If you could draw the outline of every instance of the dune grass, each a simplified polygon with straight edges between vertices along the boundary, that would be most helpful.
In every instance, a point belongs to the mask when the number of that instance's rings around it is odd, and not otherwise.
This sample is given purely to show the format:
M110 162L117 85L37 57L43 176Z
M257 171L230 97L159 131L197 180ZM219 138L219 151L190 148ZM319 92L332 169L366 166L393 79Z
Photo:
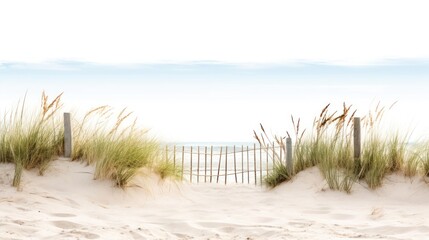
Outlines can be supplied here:
M136 120L129 122L131 114L124 109L116 116L115 121L111 121L114 115L111 108L107 106L103 106L94 109L88 112L83 119L83 121L76 124L74 142L74 147L72 155L72 159L80 159L90 164L95 164L94 179L111 179L120 187L125 188L141 168L148 168L157 173L163 178L168 177L177 177L176 170L171 161L163 162L162 152L160 148L160 144L154 139L147 137L147 131L136 128Z
M314 122L311 134L305 134L305 130L300 133L299 118L296 125L292 116L292 121L296 140L293 151L293 172L289 177L281 180L287 181L299 172L314 166L318 166L330 189L351 193L354 183L362 181L366 183L369 188L374 189L380 187L386 175L393 173L401 173L406 176L413 177L421 172L429 177L429 143L416 150L411 150L407 145L409 134L402 135L398 132L388 133L383 135L379 133L381 119L386 109L378 106L367 115L362 118L362 130L363 134L361 155L360 159L354 159L353 150L353 119L357 111L351 111L351 107L344 104L342 111L330 113L328 103L323 109ZM280 175L282 170L275 167L273 172L264 180L269 187L274 187L283 181L273 181L274 176ZM269 138L261 124L262 133L258 135L254 132L256 139L263 145ZM282 138L274 136L278 144L282 146Z
M423 174L427 177L429 177L429 143L426 143L424 147L422 148L421 153L421 159Z
M72 158L84 161L88 164L95 165L94 179L111 179L120 187L125 188L141 168L148 168L161 175L162 178L179 176L171 161L165 161L160 150L160 144L154 139L148 138L146 130L141 130L136 127L136 120L130 123L128 121L131 113L127 113L125 108L115 117L113 110L105 105L89 111L80 122L74 118L73 127L73 147ZM61 99L62 93L52 100L48 102L48 96L42 93L41 109L35 113L29 112L25 106L25 99L15 110L5 114L0 122L0 163L15 163L15 172L12 185L16 187L20 186L22 171L37 168L40 174L44 173L50 162L63 154L63 148L64 134L62 116L60 110L62 106Z
M292 177L292 175L288 170L286 166L287 165L279 164L275 164L274 166L274 170L267 175L264 180L265 184L270 187L272 188L283 182L289 181Z
M33 114L28 114L25 108L25 100L9 113L4 115L3 120L0 124L0 162L7 163L15 163L15 172L13 182L13 186L18 187L20 186L21 177L23 168L27 170L37 168L41 176L50 163L54 158L62 153L63 145L63 133L60 120L58 114L61 107L61 98L62 94L58 95L53 101L48 102L48 96L42 93L41 110Z

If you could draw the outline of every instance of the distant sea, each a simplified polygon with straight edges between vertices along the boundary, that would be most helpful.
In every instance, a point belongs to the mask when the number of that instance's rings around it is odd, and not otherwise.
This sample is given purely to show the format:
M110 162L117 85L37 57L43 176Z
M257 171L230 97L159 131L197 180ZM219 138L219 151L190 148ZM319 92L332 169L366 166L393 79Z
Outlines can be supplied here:
M225 146L234 146L234 145L238 147L239 146L253 146L254 144L258 145L260 144L256 141L252 142L250 141L248 142L168 142L167 145L169 145L173 146L173 145L189 147L192 146L199 146L203 147L207 146L208 147L212 146L216 147Z

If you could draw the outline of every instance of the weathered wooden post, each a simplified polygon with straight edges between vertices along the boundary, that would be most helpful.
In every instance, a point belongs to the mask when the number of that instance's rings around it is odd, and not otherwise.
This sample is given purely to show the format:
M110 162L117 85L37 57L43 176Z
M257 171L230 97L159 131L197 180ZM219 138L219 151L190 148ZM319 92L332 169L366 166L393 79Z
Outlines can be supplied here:
M354 153L355 169L355 173L358 174L359 174L361 166L361 120L359 117L355 117L354 120L353 124L353 128L354 148Z
M292 139L288 137L287 139L286 137L286 162L287 170L290 175L293 173L293 162L292 145Z
M176 145L174 145L173 154L173 164L175 170L176 167Z
M71 124L70 113L64 113L64 157L69 158L71 158L72 152L72 135Z
M228 148L226 145L225 150L225 186L227 183L227 173L228 175L227 170L227 168L228 164L227 166L228 162L227 164L228 160L228 154L227 156L228 152Z

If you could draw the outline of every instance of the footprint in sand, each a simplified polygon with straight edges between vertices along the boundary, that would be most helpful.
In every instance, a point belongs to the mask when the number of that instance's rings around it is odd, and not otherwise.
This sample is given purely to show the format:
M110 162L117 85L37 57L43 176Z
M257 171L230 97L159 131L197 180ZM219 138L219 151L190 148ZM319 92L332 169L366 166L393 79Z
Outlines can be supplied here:
M301 223L301 221L292 221L288 223L291 226L298 228L306 228L312 226L313 224L312 222L304 220L303 219Z
M130 235L132 236L134 240L144 240L147 238L145 238L141 235L136 232L132 231L129 231Z
M23 225L26 223L24 221L20 220L15 220L13 221L12 222L19 225Z
M371 213L370 216L371 219L376 220L382 217L383 217L384 213L383 215L383 210L380 208L374 208Z
M96 234L88 232L80 231L79 231L74 230L69 233L73 235L73 236L86 238L87 239L96 239L100 238L100 236Z
M52 221L53 225L59 228L66 229L74 229L82 227L82 225L72 222L68 221L67 221Z

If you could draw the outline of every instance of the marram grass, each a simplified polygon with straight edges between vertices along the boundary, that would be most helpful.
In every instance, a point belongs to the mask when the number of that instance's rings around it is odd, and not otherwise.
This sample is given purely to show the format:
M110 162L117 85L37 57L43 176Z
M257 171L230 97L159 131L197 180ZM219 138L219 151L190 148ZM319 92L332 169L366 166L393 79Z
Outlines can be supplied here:
M15 163L15 172L13 180L13 186L18 187L20 186L22 172L23 168L27 170L37 168L40 174L43 174L51 161L58 155L62 153L63 139L63 132L58 114L61 107L61 94L56 97L53 101L49 102L48 97L43 92L41 104L41 110L33 114L29 114L25 108L25 97L23 102L16 107L16 109L8 113L4 114L3 119L0 123L0 162L5 163Z
M120 187L126 187L141 168L148 168L159 174L162 178L169 177L177 177L176 170L171 161L163 162L162 152L160 148L160 144L155 140L147 137L147 132L136 128L136 122L128 123L127 121L131 113L127 113L125 108L121 111L113 122L111 121L112 116L110 107L102 106L89 111L75 129L74 146L72 157L74 159L80 159L90 164L95 164L94 179L111 179ZM95 119L95 122L88 122Z
M274 167L274 171L270 172L265 178L264 181L266 185L272 188L283 182L289 181L292 177L292 175L288 170L286 166L287 165L279 164L275 164Z
M379 123L384 113L384 108L377 108L362 118L362 146L360 159L354 159L353 150L353 121L356 111L351 112L351 107L344 104L341 112L328 113L329 105L324 108L315 120L311 134L304 134L305 130L300 132L300 121L295 122L292 116L292 120L295 134L295 141L293 152L293 170L291 175L286 178L274 177L281 175L284 169L274 168L274 171L264 180L267 186L272 187L289 180L299 172L314 166L318 166L330 189L350 193L355 182L364 182L369 188L374 189L381 186L386 175L393 173L401 173L405 176L411 177L420 174L429 177L429 142L416 149L412 149L407 146L409 135L402 135L397 132L381 134L379 130ZM265 142L271 142L262 125L261 126L262 132L259 136L255 131L255 137L263 146ZM281 137L273 136L279 145L283 146Z
M159 143L154 139L147 138L147 132L137 128L135 121L129 124L124 123L132 113L126 113L125 109L112 121L113 111L106 105L95 109L86 114L82 121L74 119L73 126L73 159L79 159L95 166L94 179L111 179L120 187L126 187L141 168L148 168L157 173L163 178L171 176L178 177L177 170L170 161L163 161ZM51 161L63 154L63 121L61 112L61 94L49 102L47 97L43 92L40 110L36 113L28 112L23 101L14 111L5 114L0 122L0 163L15 163L15 172L12 185L16 187L20 186L22 171L36 168L42 175Z
M429 177L429 143L427 143L425 147L422 150L422 155L421 159L423 172L426 177Z

